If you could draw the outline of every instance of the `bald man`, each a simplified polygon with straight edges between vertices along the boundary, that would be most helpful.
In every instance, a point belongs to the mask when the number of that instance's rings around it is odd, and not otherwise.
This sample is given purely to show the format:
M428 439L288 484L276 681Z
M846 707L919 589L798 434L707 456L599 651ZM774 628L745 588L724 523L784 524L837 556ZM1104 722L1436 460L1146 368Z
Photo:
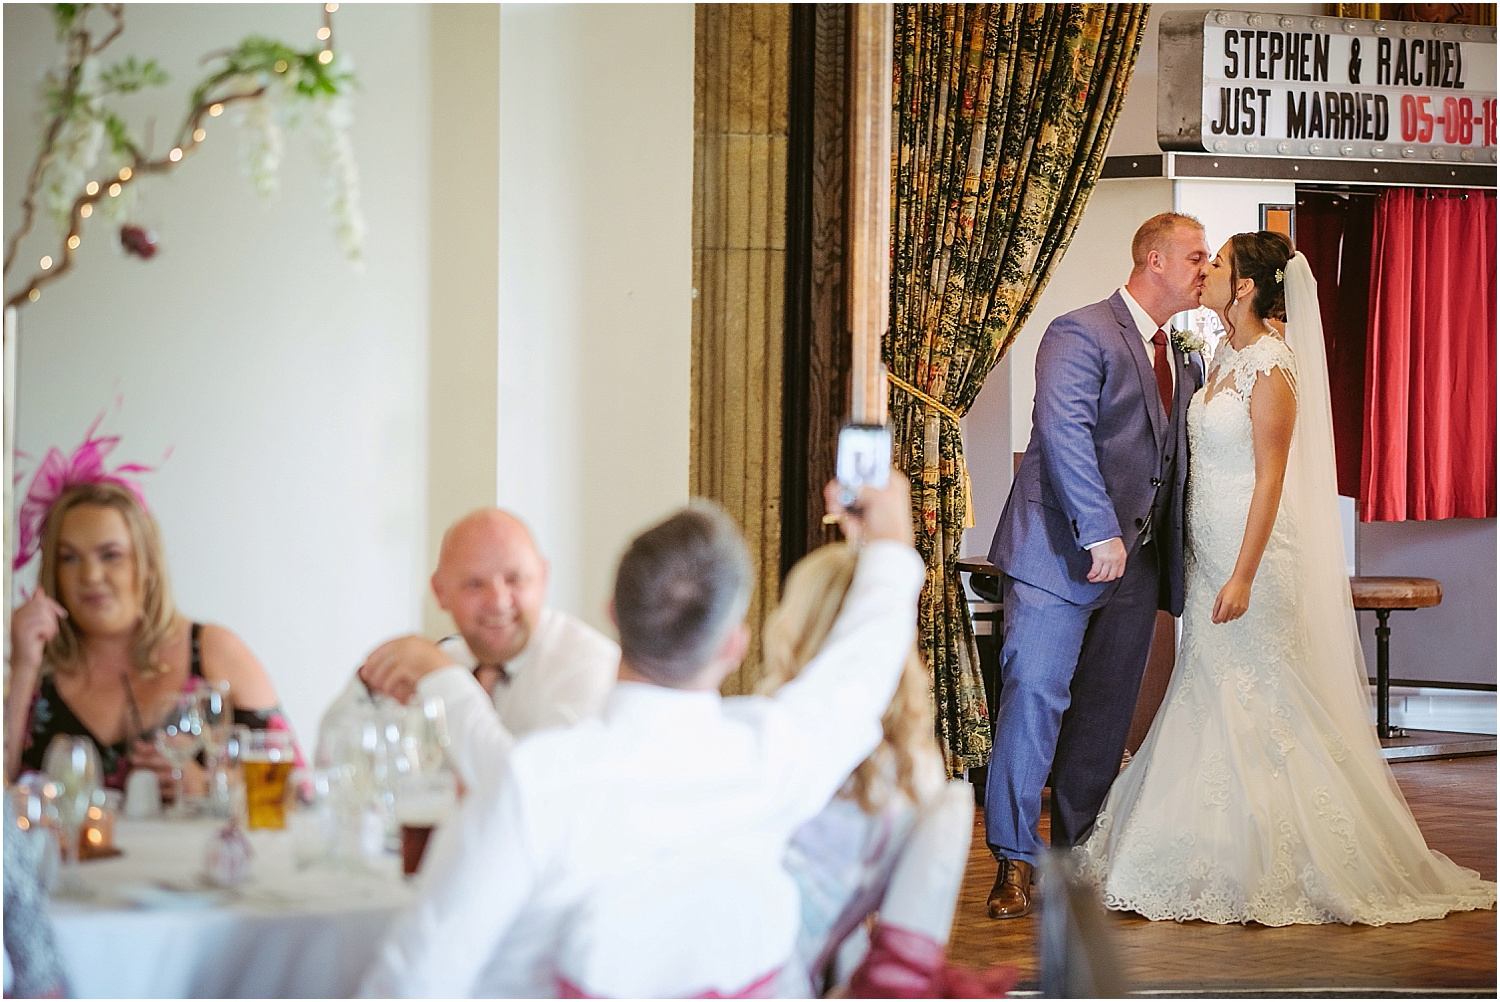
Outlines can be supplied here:
M416 635L394 639L375 649L357 672L369 690L407 703L413 695L443 699L451 742L449 756L465 784L472 788L497 775L516 740L529 732L576 722L597 715L615 682L620 659L619 646L588 625L545 604L548 568L526 526L516 516L498 509L480 509L459 520L445 533L431 587L440 607L451 615L461 635L436 643Z

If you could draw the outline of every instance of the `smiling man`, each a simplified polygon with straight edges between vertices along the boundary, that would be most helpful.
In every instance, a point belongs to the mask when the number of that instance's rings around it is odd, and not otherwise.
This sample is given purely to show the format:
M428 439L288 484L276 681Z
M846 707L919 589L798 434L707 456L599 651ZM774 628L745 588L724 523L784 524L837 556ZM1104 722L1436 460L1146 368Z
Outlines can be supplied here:
M419 636L400 637L375 648L358 671L367 689L407 702L413 695L443 699L451 741L449 756L465 784L472 788L498 772L517 737L544 728L571 724L596 715L616 681L620 657L617 645L581 621L545 605L548 568L526 526L512 514L498 509L480 509L457 521L445 534L431 585L439 605L453 617L461 635L436 643Z

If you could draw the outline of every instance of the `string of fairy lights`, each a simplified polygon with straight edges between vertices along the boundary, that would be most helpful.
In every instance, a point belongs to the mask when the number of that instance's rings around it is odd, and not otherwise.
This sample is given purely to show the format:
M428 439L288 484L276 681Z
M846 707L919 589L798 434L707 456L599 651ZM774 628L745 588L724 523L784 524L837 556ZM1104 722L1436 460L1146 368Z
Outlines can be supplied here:
M24 302L38 302L42 288L70 269L75 255L82 243L82 223L93 216L96 206L102 199L119 197L127 186L145 176L170 171L207 139L208 133L203 120L221 117L228 105L260 98L267 88L263 85L248 92L206 99L190 112L178 136L178 142L162 157L152 160L136 154L134 163L120 167L116 173L101 180L90 180L72 206L67 233L57 261L52 254L44 254L38 261L40 271L6 305L17 306ZM326 66L334 60L332 16L340 6L336 1L322 4L322 23L315 36L323 44L316 57L319 63ZM291 67L286 60L278 60L272 67L277 74L286 73Z

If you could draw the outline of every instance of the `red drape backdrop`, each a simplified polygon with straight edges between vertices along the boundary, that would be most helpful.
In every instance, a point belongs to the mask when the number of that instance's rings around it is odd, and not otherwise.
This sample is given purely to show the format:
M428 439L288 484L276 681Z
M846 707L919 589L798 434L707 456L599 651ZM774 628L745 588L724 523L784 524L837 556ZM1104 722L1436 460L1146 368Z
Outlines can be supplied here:
M1371 274L1370 254L1377 192L1346 192L1298 191L1295 218L1296 244L1306 257L1317 281L1327 353L1339 494L1359 498L1365 415L1366 349L1368 338Z
M1367 393L1359 513L1363 521L1496 516L1496 207L1494 194L1482 191L1391 189L1381 195L1375 215L1365 387Z

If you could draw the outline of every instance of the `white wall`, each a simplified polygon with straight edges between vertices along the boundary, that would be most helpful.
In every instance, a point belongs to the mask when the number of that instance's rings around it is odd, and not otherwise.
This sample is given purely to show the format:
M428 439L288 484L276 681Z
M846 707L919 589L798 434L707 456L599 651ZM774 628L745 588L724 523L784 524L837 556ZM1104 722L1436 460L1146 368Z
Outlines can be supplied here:
M494 4L434 4L429 8L432 53L430 169L431 187L429 401L427 428L427 563L434 566L444 530L468 511L497 504L499 208L499 6ZM441 610L428 588L425 593L423 623L425 635L434 637L454 633L452 619Z
M498 498L529 519L552 565L551 602L602 627L615 563L629 537L688 498L694 10L693 5L503 5L500 12L500 288Z
M1391 614L1391 674L1394 678L1494 685L1496 681L1496 519L1449 519L1424 521L1362 523L1358 527L1360 573L1366 575L1424 576L1441 581L1444 599L1438 607ZM1373 678L1376 666L1375 613L1359 613L1368 671Z
M293 134L286 145L280 201L261 204L240 168L235 133L216 119L204 148L147 190L138 215L161 237L161 251L150 263L122 257L107 223L86 223L78 266L23 312L17 446L36 457L52 445L73 449L94 417L120 394L124 406L105 425L124 437L115 458L153 463L173 453L142 481L164 532L177 596L185 614L231 626L265 662L299 733L310 745L320 711L374 642L417 626L423 572L427 260L428 14L420 5L345 5L335 18L336 40L354 58L361 77L353 136L367 221L366 268L357 273L342 260L325 213L323 183L308 141ZM159 142L181 117L202 55L256 33L311 47L320 16L317 5L181 5L127 5L125 33L110 52L158 58L174 77L161 94L138 99L139 121L153 117ZM4 226L9 235L39 133L36 83L56 47L49 15L39 6L4 6ZM21 259L35 261L45 247L28 240Z

